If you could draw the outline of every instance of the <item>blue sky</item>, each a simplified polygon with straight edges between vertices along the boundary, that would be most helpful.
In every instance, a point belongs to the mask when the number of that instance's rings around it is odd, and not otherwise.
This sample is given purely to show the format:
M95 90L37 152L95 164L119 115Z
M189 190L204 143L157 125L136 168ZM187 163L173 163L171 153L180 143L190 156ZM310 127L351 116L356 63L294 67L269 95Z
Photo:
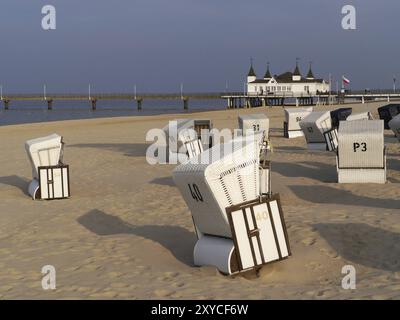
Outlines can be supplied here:
M306 73L309 61L313 61L315 76L327 78L330 72L336 80L344 74L352 81L351 88L391 88L393 75L400 79L400 62L399 22L400 2L395 0L347 0L250 0L246 1L196 0L82 0L2 0L0 10L1 51L0 56L0 81L8 92L40 92L45 82L49 92L85 92L90 82L94 91L129 92L136 83L138 91L167 92L178 91L182 81L186 91L224 91L227 82L230 90L242 90L245 77L248 70L250 57L254 57L254 65L257 75L263 76L268 60L273 74L293 69L296 57L300 58L301 72ZM55 5L57 12L57 30L45 32L41 27L41 8L47 4ZM347 31L341 28L341 7L347 4L355 5L357 12L357 30Z

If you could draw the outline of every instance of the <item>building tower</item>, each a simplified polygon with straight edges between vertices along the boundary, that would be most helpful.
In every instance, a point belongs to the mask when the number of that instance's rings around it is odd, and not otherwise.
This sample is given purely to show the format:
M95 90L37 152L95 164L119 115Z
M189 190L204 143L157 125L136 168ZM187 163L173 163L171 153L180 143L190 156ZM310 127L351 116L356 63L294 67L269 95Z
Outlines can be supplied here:
M296 66L292 76L292 80L295 81L300 81L302 77L299 69L298 62L299 59L297 57L296 62Z
M312 71L312 62L310 62L309 69L308 73L306 77L307 80L311 80L315 79Z
M251 58L251 64L250 69L247 76L247 82L249 83L255 81L257 78L255 72L253 68L253 61Z
M269 65L270 65L268 61L267 65L267 69L266 72L264 76L264 80L270 80L272 77L270 72Z

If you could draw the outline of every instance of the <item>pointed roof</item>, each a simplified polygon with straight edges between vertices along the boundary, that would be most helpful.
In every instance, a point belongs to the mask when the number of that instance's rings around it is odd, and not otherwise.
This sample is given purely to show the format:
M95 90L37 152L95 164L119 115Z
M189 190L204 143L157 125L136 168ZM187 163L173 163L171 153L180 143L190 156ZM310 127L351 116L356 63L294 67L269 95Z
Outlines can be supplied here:
M269 68L269 61L267 64L267 70L264 76L264 79L270 79L272 78Z
M301 76L301 75L298 64L298 60L296 60L296 65L295 69L293 73L294 76Z
M308 73L306 78L309 79L314 79L314 76L312 70L312 62L310 62L310 65Z
M251 64L250 69L248 73L248 77L253 76L251 77L256 77L255 70L254 72L252 61Z

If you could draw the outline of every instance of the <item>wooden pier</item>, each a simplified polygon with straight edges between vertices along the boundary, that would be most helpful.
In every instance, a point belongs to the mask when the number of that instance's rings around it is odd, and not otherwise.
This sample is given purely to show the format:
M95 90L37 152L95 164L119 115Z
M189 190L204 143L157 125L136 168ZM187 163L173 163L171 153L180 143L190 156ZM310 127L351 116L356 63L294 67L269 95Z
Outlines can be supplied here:
M301 95L294 95L290 93L279 93L259 95L254 95L243 93L234 92L228 93L212 92L214 93L160 93L114 94L92 94L88 95L80 94L48 94L45 96L42 94L17 94L3 95L0 99L6 111L12 108L12 102L17 101L42 101L48 110L53 110L57 101L88 101L93 111L97 109L97 102L101 100L105 101L120 100L132 101L132 106L136 106L138 111L143 110L143 102L146 100L174 100L181 101L184 111L189 110L189 102L195 100L217 100L222 99L226 100L226 109L262 107L283 106L290 103L298 106L319 105L342 104L350 99L354 102L365 103L372 100L382 100L391 101L400 99L400 92L393 92L381 90L372 90L367 92L361 91L355 91L343 94L334 92L317 94Z
M170 93L148 93L144 94L93 94L89 95L79 94L51 94L45 96L41 94L21 94L5 95L1 97L5 110L9 110L12 102L17 101L42 101L46 105L48 110L53 110L53 105L57 101L87 101L90 103L92 110L97 110L97 102L101 100L106 101L120 100L132 101L133 105L135 105L138 111L142 110L144 100L173 100L182 101L184 111L185 110L189 110L189 100L217 100L221 99L222 95L221 93L190 93L186 94Z

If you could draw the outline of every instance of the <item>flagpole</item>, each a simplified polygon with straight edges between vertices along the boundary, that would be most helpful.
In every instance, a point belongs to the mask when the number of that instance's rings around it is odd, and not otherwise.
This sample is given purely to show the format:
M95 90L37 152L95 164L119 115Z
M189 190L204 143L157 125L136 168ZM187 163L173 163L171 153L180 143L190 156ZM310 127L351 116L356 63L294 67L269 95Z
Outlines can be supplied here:
M344 92L344 75L342 75L342 92Z

